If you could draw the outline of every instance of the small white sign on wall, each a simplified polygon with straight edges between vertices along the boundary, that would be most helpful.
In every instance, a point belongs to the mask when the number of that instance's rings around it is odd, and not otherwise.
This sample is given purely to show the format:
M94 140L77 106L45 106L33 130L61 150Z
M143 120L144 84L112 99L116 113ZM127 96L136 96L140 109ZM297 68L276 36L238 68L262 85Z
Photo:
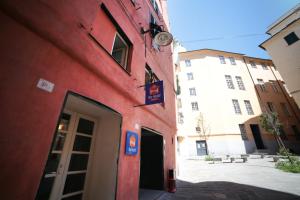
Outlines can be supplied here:
M54 88L54 83L52 83L44 79L40 78L37 84L37 87L50 93L52 93L52 92Z

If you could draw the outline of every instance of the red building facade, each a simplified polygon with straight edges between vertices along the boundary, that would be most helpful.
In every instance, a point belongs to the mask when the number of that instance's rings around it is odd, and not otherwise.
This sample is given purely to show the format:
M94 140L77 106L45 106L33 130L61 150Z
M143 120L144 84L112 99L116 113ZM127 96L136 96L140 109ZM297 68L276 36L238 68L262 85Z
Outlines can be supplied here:
M2 148L0 159L1 167L0 178L1 186L0 193L1 199L137 199L140 188L151 189L167 189L167 170L175 168L175 100L171 46L159 47L153 43L153 31L146 32L150 27L150 23L160 25L163 30L168 31L168 23L166 9L166 1L139 0L59 1L27 1L5 0L0 3L1 29L0 33L1 65L0 69L1 125L0 143ZM163 80L165 103L145 106L139 106L145 102L145 91L143 85L152 79ZM137 145L137 155L129 155L124 152L127 145ZM130 143L126 144L126 137L129 131L137 134L137 141L131 138Z

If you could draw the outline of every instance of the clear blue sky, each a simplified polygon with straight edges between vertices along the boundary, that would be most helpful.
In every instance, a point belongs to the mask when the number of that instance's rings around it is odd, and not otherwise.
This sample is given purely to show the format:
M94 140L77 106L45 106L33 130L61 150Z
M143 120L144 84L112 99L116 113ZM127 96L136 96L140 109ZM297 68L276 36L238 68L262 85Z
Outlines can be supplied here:
M178 40L189 50L208 48L221 50L240 53L243 53L249 56L264 58L270 58L266 52L257 46L267 39L269 35L265 34L269 25L270 25L281 16L300 2L300 0L168 0L168 6L172 35Z

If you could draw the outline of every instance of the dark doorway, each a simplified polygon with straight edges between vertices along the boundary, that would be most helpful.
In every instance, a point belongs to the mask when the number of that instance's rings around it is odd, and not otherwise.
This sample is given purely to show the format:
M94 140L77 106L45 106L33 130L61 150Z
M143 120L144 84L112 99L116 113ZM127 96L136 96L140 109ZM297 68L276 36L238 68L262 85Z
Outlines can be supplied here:
M250 124L250 126L252 133L254 137L255 142L257 149L265 149L265 147L263 143L263 141L261 137L261 132L260 134L259 126L256 124Z
M141 135L140 166L140 188L147 189L158 190L162 190L164 189L163 156L163 138L162 136L151 131L147 129L142 129Z
M196 141L197 156L207 155L207 148L206 141L204 140L200 141Z

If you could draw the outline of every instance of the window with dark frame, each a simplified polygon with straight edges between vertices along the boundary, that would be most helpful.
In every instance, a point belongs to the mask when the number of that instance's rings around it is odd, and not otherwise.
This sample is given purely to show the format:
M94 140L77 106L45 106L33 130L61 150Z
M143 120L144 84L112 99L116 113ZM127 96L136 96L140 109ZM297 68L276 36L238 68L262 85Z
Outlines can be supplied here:
M104 4L102 2L101 7L101 8L109 19L116 29L115 35L113 43L113 47L111 52L109 52L116 62L123 68L128 72L130 72L130 68L129 63L132 47L132 44L126 35L117 22ZM98 42L96 38L91 34L90 35L94 40Z
M293 32L291 32L291 33L284 37L284 39L288 45L291 45L299 40L299 37Z
M159 8L157 3L156 0L151 0L151 3L154 9L158 16L159 12Z
M184 122L184 117L182 112L179 112L178 115L178 122L179 124L183 124Z
M275 110L274 106L272 102L267 102L267 106L269 111L271 112L275 112Z
M185 63L186 67L190 67L191 65L191 61L187 59L186 61L185 59Z
M187 74L188 80L194 80L193 75L193 74L194 73L190 72L188 73Z
M193 86L193 88L189 88L190 96L196 96L196 90Z
M254 115L254 114L251 104L249 100L244 100L245 105L248 115Z
M271 84L271 86L274 92L278 93L279 91L277 87L277 85L276 81L270 80L269 81Z
M230 75L225 75L225 78L227 86L229 89L235 89L232 79Z
M127 69L128 52L129 48L128 44L125 41L117 31L115 38L114 43L112 51L112 55L117 62L126 69Z
M257 67L254 61L250 61L250 64L252 68L257 68Z
M245 90L245 88L244 84L242 80L242 77L238 76L234 77L236 78L237 83L240 90Z
M229 57L229 59L231 63L231 65L236 65L236 63L235 58L231 57Z
M198 107L198 103L196 102L191 102L192 110L194 111L198 111L199 110Z
M264 70L268 70L268 68L266 64L262 63L261 65Z
M226 64L226 62L224 56L219 56L220 62L222 64Z
M156 24L156 21L153 15L150 13L150 23L155 24Z
M156 21L153 15L150 13L150 28L149 26L150 30L150 34L153 39L157 33L159 33L160 30L157 29L156 24L157 26Z
M156 75L148 65L146 63L145 68L145 85L151 83L158 81L159 81L158 77Z
M157 15L159 15L159 8L157 2L155 1L154 5L154 9Z
M248 138L246 130L245 124L239 124L240 133L241 133L242 140L248 140Z
M266 92L266 89L263 79L257 79L259 85L262 92Z
M238 114L242 114L239 104L238 100L236 99L232 99L232 101L235 113Z

